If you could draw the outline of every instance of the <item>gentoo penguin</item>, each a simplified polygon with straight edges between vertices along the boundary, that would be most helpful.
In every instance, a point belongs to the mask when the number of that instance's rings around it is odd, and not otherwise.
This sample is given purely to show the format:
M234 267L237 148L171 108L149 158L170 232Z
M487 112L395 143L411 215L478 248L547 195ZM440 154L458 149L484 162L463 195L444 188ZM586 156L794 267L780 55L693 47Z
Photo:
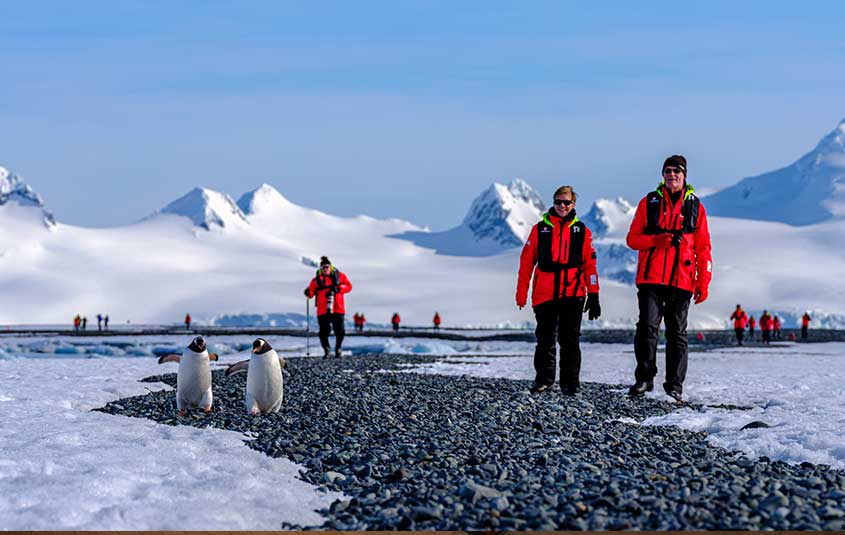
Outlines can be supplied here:
M254 342L250 359L239 362L229 367L225 372L226 376L246 370L247 374L247 381L245 399L247 412L252 415L278 412L281 406L283 395L283 385L282 370L286 365L286 361L278 355L265 339L257 338Z
M187 409L202 407L206 413L211 412L212 402L211 373L209 360L218 360L218 355L207 352L205 339L201 336L196 336L181 355L171 354L163 356L159 359L159 365L168 362L175 362L179 363L177 375L177 390L176 399L179 415L185 415Z

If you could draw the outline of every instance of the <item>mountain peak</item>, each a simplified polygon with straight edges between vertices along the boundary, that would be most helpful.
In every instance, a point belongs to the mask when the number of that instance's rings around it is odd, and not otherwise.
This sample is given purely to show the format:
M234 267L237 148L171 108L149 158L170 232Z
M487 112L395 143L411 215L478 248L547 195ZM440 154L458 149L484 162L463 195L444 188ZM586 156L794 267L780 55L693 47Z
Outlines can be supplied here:
M10 202L18 205L37 208L41 209L44 224L49 227L56 224L53 213L47 210L41 197L27 184L19 176L12 173L0 165L0 206L4 205Z
M509 247L522 245L527 237L533 224L539 220L544 209L542 198L531 186L521 179L514 179L508 186L495 182L475 199L463 221L463 225L468 227L477 240L490 240Z
M222 228L247 224L242 211L228 195L211 189L197 187L178 199L172 202L159 212L163 214L172 214L187 217L196 225L209 230L214 226Z
M271 184L264 183L254 190L243 194L236 204L245 215L255 214L270 209L286 208L292 204L275 188Z
M635 207L630 204L626 199L619 197L615 200L605 199L599 199L595 201L586 215L581 218L591 231L595 237L603 237L621 232L626 232L629 227L635 211Z
M795 225L808 225L830 220L845 218L845 118L832 131L822 138L815 148L787 167L744 179L732 186L704 198L708 213L719 216L774 221ZM789 192L791 198L789 203L783 202L784 192Z

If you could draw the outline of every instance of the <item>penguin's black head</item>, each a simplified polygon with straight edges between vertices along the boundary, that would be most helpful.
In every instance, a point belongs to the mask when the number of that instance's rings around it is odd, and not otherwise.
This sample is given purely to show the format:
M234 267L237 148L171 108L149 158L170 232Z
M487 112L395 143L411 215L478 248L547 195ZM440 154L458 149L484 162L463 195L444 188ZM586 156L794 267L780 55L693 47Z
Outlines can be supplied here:
M253 344L253 353L258 354L263 354L273 349L266 340L262 338L257 338Z
M196 336L187 348L196 353L203 353L206 349L206 342L203 336Z

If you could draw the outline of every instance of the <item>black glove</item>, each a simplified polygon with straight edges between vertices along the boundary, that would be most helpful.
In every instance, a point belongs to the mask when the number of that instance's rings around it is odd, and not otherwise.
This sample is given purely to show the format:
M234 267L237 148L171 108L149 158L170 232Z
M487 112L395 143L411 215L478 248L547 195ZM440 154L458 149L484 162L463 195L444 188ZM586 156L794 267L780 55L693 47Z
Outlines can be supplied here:
M309 288L307 288L304 290L304 294L305 296L310 298L311 297L310 293Z
M594 320L600 317L601 313L601 307L599 301L599 293L589 293L587 297L584 311L588 312L588 316L589 320Z

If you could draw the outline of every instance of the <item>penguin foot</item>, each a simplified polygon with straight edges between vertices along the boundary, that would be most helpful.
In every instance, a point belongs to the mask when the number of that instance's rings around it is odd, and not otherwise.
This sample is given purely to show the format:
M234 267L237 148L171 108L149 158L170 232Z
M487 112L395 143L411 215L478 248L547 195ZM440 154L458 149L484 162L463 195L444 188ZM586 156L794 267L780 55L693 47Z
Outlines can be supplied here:
M208 407L204 407L204 412L207 414L211 412L212 411L212 407L210 406L206 406Z
M178 413L179 416L181 417L186 415L187 411L183 410L179 410Z

